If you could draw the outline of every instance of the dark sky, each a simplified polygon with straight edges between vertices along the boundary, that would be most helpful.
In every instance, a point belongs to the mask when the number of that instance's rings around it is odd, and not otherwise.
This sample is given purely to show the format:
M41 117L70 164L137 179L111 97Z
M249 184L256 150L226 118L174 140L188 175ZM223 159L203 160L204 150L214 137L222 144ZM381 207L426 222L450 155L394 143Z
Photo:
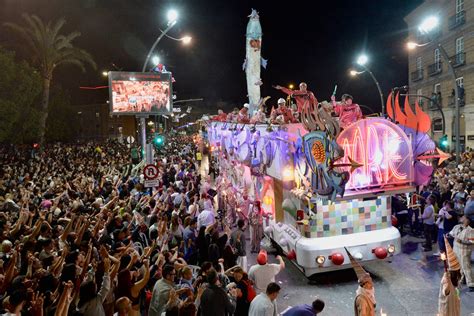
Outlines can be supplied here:
M102 70L110 70L112 62L125 71L140 71L147 52L159 34L158 28L166 28L166 11L170 8L176 8L180 13L179 21L169 34L177 38L189 33L193 38L193 44L187 47L168 39L160 42L157 52L168 69L172 71L176 80L174 88L178 95L178 99L202 98L206 100L198 106L212 107L220 100L240 105L246 101L246 83L242 65L245 55L245 30L252 7L259 11L263 34L262 56L269 60L267 69L262 71L262 96L271 95L273 103L282 95L270 86L278 84L283 85L305 81L319 100L329 99L335 84L338 84L338 97L343 93L351 93L358 103L368 105L376 110L381 106L375 85L368 74L364 74L355 79L349 77L348 70L359 53L366 51L370 58L369 66L380 82L385 97L391 86L407 85L407 55L403 45L408 32L403 17L423 1L417 0L259 1L231 0L50 0L46 1L30 0L0 0L0 21L20 21L21 12L35 13L46 20L64 16L67 21L65 31L79 30L83 35L77 40L76 45L87 50L94 56L98 66L97 72L90 69L84 74L79 69L69 66L57 70L54 80L70 91L75 103L102 102L109 97L106 91L94 92L79 90L78 86L94 86L107 84L101 74ZM0 45L17 50L20 58L28 54L12 34L1 30L0 35Z

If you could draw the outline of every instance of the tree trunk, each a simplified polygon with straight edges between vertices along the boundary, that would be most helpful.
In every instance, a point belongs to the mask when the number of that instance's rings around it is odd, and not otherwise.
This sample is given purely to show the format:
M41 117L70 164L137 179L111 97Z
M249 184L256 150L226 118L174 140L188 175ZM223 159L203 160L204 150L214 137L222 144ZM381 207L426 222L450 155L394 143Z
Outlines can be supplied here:
M40 110L41 110L39 121L39 141L40 145L43 145L45 140L46 124L46 123L48 116L48 112L49 100L50 90L51 76L45 76L43 79L43 91Z

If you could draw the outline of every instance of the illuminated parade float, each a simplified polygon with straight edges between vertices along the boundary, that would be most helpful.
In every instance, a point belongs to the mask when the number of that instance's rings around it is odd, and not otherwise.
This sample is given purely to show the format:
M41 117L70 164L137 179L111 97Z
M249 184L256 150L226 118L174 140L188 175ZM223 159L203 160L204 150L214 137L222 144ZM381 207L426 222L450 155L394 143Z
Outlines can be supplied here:
M435 151L435 144L427 134L431 126L430 118L416 103L414 111L406 98L403 112L400 106L398 96L389 96L387 103L388 118L361 118L355 116L350 123L332 115L330 109L316 99L303 82L298 90L289 90L279 86L275 87L289 95L296 103L298 110L293 112L298 118L284 119L289 109L283 106L278 108L282 120L270 121L260 115L264 110L265 100L249 106L256 109L255 113L250 112L250 121L222 113L207 121L207 135L212 154L217 161L220 175L216 180L220 208L228 210L228 224L235 220L235 212L246 219L249 206L242 201L244 194L251 201L260 201L265 214L264 225L265 236L276 246L308 276L321 272L350 267L350 261L344 247L359 261L382 260L401 252L400 232L392 226L391 199L393 195L413 192L417 185L427 184L434 168L423 159L438 157L423 155ZM353 105L341 105L347 110L361 111ZM253 24L257 15L253 12L250 17ZM255 49L260 49L260 42L254 43ZM247 43L251 43L252 39L247 38Z

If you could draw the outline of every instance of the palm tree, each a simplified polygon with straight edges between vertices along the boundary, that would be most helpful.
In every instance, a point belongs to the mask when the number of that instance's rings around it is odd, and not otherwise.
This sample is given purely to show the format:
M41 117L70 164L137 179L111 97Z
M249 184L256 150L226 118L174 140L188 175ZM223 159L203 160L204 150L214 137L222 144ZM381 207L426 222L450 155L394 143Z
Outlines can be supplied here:
M73 32L67 35L60 34L61 29L64 25L66 21L63 17L53 23L49 21L46 25L38 16L34 15L23 14L22 16L26 23L26 27L13 23L4 23L4 25L19 34L30 48L32 60L34 65L38 67L43 81L42 84L43 88L40 108L41 112L39 120L39 141L42 145L44 141L45 131L48 114L50 87L55 68L64 64L73 64L79 67L85 73L85 63L89 64L96 70L96 65L91 55L86 51L73 46L72 41L82 34L79 32Z

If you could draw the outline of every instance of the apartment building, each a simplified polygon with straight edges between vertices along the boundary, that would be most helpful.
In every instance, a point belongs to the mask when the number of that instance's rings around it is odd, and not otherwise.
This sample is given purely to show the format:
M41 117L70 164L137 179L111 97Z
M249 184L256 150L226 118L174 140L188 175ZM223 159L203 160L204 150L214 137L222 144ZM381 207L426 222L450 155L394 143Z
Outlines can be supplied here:
M460 141L463 148L474 148L474 0L427 0L405 17L409 30L408 42L418 43L416 47L408 51L409 65L409 80L410 94L422 95L429 97L437 96L445 117L445 133L448 137L449 149L454 149L455 135L455 117L454 78L450 71L447 63L438 45L439 43L444 48L455 70L455 76L459 87L460 97ZM436 140L443 136L442 115L433 102L419 97L420 102L433 119L432 136ZM438 27L427 35L417 29L424 19L431 16L436 16L439 20Z

